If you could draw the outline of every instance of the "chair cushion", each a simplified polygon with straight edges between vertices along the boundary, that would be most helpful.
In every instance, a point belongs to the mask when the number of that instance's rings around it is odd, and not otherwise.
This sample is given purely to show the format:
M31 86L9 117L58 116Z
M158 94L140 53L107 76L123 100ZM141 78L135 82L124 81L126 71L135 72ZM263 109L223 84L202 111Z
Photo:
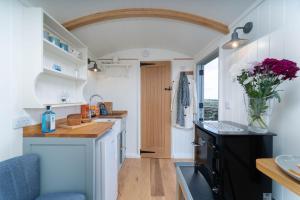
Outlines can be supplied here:
M56 193L51 193L43 195L39 196L41 197L36 198L36 200L86 200L86 199L85 195L81 193L71 192L60 192Z
M4 161L0 163L0 200L32 200L39 196L40 190L40 178L39 157L34 154L29 154L27 155L21 156Z

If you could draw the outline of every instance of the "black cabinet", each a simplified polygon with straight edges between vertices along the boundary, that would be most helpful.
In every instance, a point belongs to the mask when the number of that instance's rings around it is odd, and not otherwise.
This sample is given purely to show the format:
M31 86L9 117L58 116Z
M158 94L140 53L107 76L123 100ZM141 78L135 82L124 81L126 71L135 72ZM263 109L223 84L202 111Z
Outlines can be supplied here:
M221 132L205 126L202 122L195 123L195 139L194 143L195 147L195 166L203 174L210 185L216 199L225 200L263 200L263 193L272 193L272 180L260 173L256 168L256 158L263 158L272 157L273 141L274 133L258 134L247 131L247 127L235 123L229 122L233 125L241 128L245 131L235 132Z

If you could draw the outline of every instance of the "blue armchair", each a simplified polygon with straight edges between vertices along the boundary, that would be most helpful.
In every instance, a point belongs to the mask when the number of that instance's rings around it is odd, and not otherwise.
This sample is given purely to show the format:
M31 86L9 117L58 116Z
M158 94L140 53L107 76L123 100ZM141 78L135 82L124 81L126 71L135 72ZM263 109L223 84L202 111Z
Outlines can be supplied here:
M46 194L40 196L40 163L38 155L32 154L26 155L14 158L1 162L0 163L0 200L86 200L85 194L74 192L62 192Z

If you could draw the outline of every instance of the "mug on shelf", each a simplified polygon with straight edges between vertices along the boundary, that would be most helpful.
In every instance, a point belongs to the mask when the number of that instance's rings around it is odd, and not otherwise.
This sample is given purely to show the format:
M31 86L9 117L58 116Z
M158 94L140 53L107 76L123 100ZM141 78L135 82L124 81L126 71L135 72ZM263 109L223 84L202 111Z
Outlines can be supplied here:
M52 68L53 70L61 72L62 70L61 66L57 64L53 64Z
M69 50L69 46L65 43L61 42L60 44L60 48L61 48L68 52Z
M60 39L58 37L54 36L49 36L49 41L59 47L60 47Z

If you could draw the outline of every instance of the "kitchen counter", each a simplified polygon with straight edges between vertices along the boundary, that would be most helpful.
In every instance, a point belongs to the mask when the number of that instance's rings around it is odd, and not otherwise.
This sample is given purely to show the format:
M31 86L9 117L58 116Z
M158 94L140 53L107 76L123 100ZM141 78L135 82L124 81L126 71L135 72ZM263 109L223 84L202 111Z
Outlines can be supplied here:
M41 132L41 125L36 125L25 127L24 126L23 133L23 137L59 137L80 138L96 138L101 136L105 133L111 129L114 123L110 122L95 122L97 123L90 122L90 124L83 127L77 128L75 129L57 128L55 132L45 134Z
M88 200L99 199L116 199L117 193L117 174L125 158L126 152L126 121L127 111L115 111L112 115L91 119L94 121L85 123L82 127L73 129L65 128L59 126L66 123L67 119L60 119L56 120L56 132L45 134L41 133L41 124L32 126L24 127L23 132L23 150L24 154L34 153L40 155L41 167L41 180L43 180L41 187L41 194L54 191L79 191L85 193ZM106 118L113 118L111 120Z
M112 114L108 115L102 115L95 117L98 118L114 118L118 119L126 117L128 113L127 111L112 111Z
M56 132L45 134L41 133L41 124L24 128L23 139L23 150L24 154L29 154L33 153L39 155L41 164L41 172L40 176L42 181L41 186L41 194L56 191L78 191L86 194L88 200L93 200L101 196L104 191L109 194L114 191L105 189L107 184L104 184L107 179L105 175L108 170L112 180L115 176L115 182L109 182L113 183L117 182L117 174L118 164L117 159L119 155L117 153L117 133L121 130L116 130L120 123L120 120L113 122L90 122L79 128L72 129L59 127L60 124L65 124L66 119L60 119L56 121L57 127ZM118 184L107 186L113 188Z
M56 121L57 127L55 132L45 134L41 132L41 124L29 126L23 128L23 137L57 137L66 138L64 137L71 138L96 138L101 136L109 130L113 128L112 127L114 123L112 122L98 122L94 123L92 122L87 125L86 126L74 129L60 128L59 125L66 122L66 119L60 119ZM110 118L121 119L126 117L128 113L127 111L113 111L111 115L101 115L94 118L94 119L101 118Z

